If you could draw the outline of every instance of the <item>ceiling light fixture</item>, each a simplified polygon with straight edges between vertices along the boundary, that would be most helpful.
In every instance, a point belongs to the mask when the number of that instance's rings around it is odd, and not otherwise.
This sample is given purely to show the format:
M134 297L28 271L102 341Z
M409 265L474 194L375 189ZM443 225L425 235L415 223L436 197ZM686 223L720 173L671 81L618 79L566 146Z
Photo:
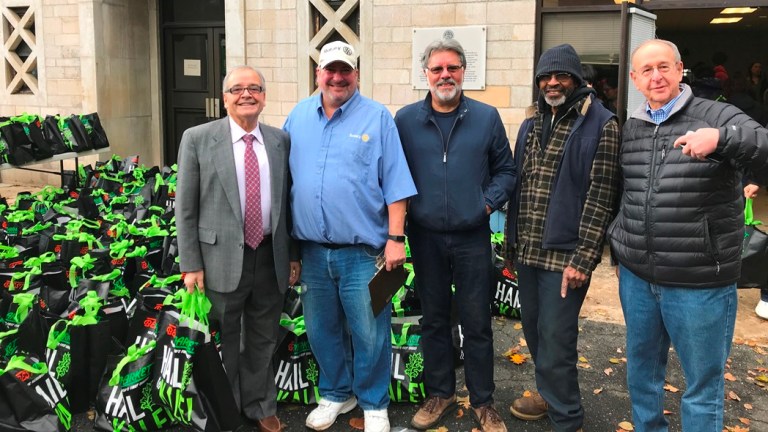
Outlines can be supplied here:
M735 23L741 21L743 17L736 17L732 18L715 18L710 21L710 24L726 24Z
M754 12L758 9L757 8L743 7L732 7L730 8L726 8L721 11L721 14L746 14Z

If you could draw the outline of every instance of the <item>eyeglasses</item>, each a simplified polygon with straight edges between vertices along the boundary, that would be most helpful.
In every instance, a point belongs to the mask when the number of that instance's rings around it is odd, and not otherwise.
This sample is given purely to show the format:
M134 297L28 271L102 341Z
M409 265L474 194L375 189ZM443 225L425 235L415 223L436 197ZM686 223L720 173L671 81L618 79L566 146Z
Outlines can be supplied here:
M538 82L545 81L549 81L553 75L557 81L562 83L573 77L570 73L562 72L557 73L552 73L539 75L536 77Z
M263 93L264 91L264 86L253 84L246 87L238 86L234 86L229 89L224 91L234 95L239 96L247 89L251 95Z
M439 75L444 71L442 70L446 70L451 74L453 74L457 72L463 68L463 66L459 65L449 65L445 67L440 66L436 66L431 68L427 68L427 70L431 73L435 75Z
M652 76L654 70L657 70L660 74L664 75L670 72L674 69L674 65L667 63L663 63L657 66L647 66L640 69L638 73L644 78L648 78Z

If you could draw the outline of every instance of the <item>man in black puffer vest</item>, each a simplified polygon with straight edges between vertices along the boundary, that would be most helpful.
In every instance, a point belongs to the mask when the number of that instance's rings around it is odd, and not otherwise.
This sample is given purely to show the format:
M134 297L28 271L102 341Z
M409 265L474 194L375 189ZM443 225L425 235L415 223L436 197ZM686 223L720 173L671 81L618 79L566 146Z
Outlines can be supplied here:
M627 379L632 403L635 431L667 431L663 405L665 373L670 343L675 347L686 379L686 390L682 398L681 411L683 431L720 432L723 428L723 404L725 363L730 351L737 306L736 282L739 278L743 231L742 173L763 186L768 180L768 131L732 105L694 97L689 86L681 83L683 67L678 49L673 43L658 39L644 42L633 52L631 76L635 86L648 100L624 124L621 152L623 191L618 215L608 230L612 251L619 264L619 291L627 328Z
M601 258L605 232L612 216L617 197L619 130L615 116L596 99L594 90L586 86L581 76L581 62L573 47L567 44L554 47L542 54L536 69L536 80L540 93L534 116L523 123L518 134L514 158L521 177L510 203L507 216L505 256L518 271L523 331L535 364L537 393L515 400L510 409L514 416L524 420L536 420L548 416L556 432L573 432L581 429L584 417L578 381L577 362L578 317L590 282L589 277Z

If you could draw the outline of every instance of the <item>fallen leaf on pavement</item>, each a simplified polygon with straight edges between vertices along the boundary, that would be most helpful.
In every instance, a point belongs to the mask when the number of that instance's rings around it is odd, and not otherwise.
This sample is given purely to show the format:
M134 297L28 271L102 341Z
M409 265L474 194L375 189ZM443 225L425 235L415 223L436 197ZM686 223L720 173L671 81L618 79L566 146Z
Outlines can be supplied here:
M736 377L734 376L729 372L728 372L724 374L724 379L731 382L736 381Z
M678 391L680 390L676 387L675 387L668 383L666 383L663 388L664 388L664 390L674 393L680 392Z
M470 408L469 396L458 396L457 399L457 403L462 407L466 409Z
M590 369L591 367L591 365L587 363L577 363L577 367L579 367L583 369Z
M757 376L755 379L760 382L767 383L768 383L768 376L764 374Z
M516 330L521 330L523 328L522 324L518 322L519 323L515 323L513 327Z
M733 391L729 391L727 397L727 399L738 401L740 401L741 400L739 396Z
M746 403L744 404L744 408L748 410L752 410L753 408L752 404Z
M597 395L601 393L603 390L603 388L597 388L593 390L593 394Z
M513 363L517 365L521 365L525 363L527 359L525 355L519 354L514 354L508 358Z
M617 364L621 363L621 360L617 358L611 358L610 357L609 362L613 364Z
M364 418L356 417L349 419L349 424L353 429L358 430L364 430Z
M742 417L739 417L739 421L744 424L748 426L750 425L750 419Z
M741 426L735 425L737 426L725 426L725 430L729 431L730 432L749 432L749 428L742 428Z
M608 376L609 376L613 373L613 369L611 368L606 368L605 370L604 368L604 373Z
M520 346L516 346L507 350L502 356L509 357L520 352Z
M523 338L522 337L518 339L520 340L519 345L522 347L527 347L527 341Z
M531 391L527 390L526 389L523 393L523 397L532 397L533 395L533 393Z
M673 412L669 410L665 410L667 409L663 410L663 415L669 415L673 414Z
M459 408L457 409L456 418L458 419L462 418L464 416L464 412L463 409Z
M587 358L583 356L582 356L578 358L578 361L583 363L587 363L589 362Z
M632 431L634 430L634 426L630 422L626 421L623 421L618 424L619 427L627 431Z

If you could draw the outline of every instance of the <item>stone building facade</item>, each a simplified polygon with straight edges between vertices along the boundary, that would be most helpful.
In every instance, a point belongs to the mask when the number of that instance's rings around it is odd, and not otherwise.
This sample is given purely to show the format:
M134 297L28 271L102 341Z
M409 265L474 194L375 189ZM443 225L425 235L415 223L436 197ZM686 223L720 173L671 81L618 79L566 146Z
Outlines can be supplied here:
M327 40L340 37L355 46L360 54L360 92L386 105L394 113L399 107L425 97L426 90L414 90L411 81L411 47L414 28L480 25L487 27L486 86L483 91L467 91L470 96L497 106L509 134L513 138L531 100L535 23L535 0L218 0L223 5L226 68L245 63L263 70L268 84L267 105L261 121L279 127L296 102L314 92L314 67L319 47ZM171 163L167 131L164 80L163 2L172 0L0 0L0 18L2 22L2 67L0 71L0 115L10 116L23 113L56 114L98 112L108 133L113 153L125 156L138 153L145 165ZM17 170L0 171L0 182L9 183L57 184L56 176ZM193 8L197 2L213 3L217 0L187 0L184 7ZM50 164L50 169L58 169L58 164Z

